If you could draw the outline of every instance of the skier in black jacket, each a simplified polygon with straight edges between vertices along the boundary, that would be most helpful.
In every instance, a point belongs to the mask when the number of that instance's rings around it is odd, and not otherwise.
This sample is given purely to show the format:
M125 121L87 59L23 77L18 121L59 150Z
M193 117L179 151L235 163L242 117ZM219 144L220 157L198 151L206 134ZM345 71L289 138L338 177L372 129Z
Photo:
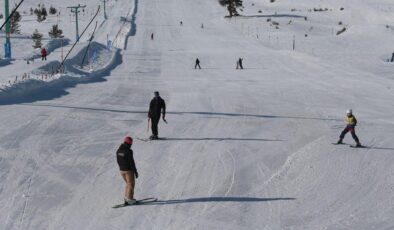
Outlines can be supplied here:
M158 138L158 125L160 118L162 112L162 118L164 122L166 122L165 118L166 108L165 102L160 96L158 91L154 91L154 98L151 100L149 110L148 117L151 121L151 124L152 134L150 137L151 140L157 140Z
M133 144L133 140L130 136L126 136L123 143L121 144L116 153L118 165L119 165L120 173L126 184L124 200L126 205L137 203L134 197L135 178L138 178L138 174L137 170L133 156L133 152L131 148L132 142Z

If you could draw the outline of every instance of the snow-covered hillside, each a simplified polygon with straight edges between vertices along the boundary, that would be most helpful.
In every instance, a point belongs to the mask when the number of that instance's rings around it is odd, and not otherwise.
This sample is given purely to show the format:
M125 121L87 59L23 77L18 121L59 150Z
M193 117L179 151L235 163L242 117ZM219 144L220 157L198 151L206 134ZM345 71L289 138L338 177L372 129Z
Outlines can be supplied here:
M263 229L271 230L300 229L394 229L394 103L393 65L386 60L391 58L394 30L394 3L390 0L307 0L243 1L242 16L230 19L223 17L229 13L215 0L108 0L109 19L98 18L98 29L91 49L97 51L98 61L92 67L78 68L90 37L88 32L70 55L66 73L45 78L38 76L60 62L61 48L55 49L47 62L36 60L28 65L23 58L32 53L31 40L22 42L22 37L31 34L30 28L49 29L33 20L23 19L21 40L13 39L13 49L22 51L10 62L1 60L0 123L0 222L3 229ZM125 135L134 137L133 151L140 177L136 181L135 198L157 197L160 201L149 205L111 209L112 205L122 202L124 186L116 160L115 152ZM159 122L159 134L164 140L145 142L136 138L147 138L147 112L150 100L157 89L167 103L167 123ZM333 145L345 125L345 111L351 107L358 120L356 132L365 148L351 148L347 145ZM72 44L75 26L66 12L61 18L61 27ZM85 24L100 1L84 0L89 9L80 25ZM81 2L56 0L41 2L64 8ZM243 70L235 69L238 58L243 58ZM14 77L28 74L35 77L22 81ZM195 58L200 59L202 69L194 69ZM114 48L106 49L107 36L114 44ZM26 1L25 11L38 4ZM349 133L343 142L354 144ZM345 32L335 35L345 27Z

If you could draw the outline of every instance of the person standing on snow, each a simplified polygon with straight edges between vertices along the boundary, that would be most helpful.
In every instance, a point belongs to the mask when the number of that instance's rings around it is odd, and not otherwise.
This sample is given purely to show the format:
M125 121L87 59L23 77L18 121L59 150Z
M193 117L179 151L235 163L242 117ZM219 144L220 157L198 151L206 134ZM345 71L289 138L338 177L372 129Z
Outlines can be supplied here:
M238 60L240 68L243 69L243 63L242 65L243 59L244 58L239 58L239 60Z
M116 153L117 157L117 161L119 166L120 172L121 175L126 184L124 196L124 205L130 205L136 203L136 199L134 199L135 178L138 178L138 174L137 170L133 156L133 152L131 148L133 141L132 137L126 136L123 142L118 149Z
M162 118L164 122L166 122L165 118L166 108L165 102L160 96L158 91L154 91L154 98L151 100L148 115L148 117L151 121L151 126L152 134L150 137L151 140L157 140L158 138L158 125L162 112Z
M352 136L356 143L356 147L360 147L363 145L361 145L357 136L355 132L355 127L357 124L357 120L353 114L352 113L352 109L348 109L350 110L347 110L347 115L345 119L345 120L347 123L347 125L340 135L339 139L337 142L337 144L343 144L343 140L346 134L350 131Z
M236 69L240 69L238 68L243 69L243 67L242 63L243 59L241 58L239 58L237 62Z
M42 61L45 60L47 60L46 55L47 57L47 52L45 48L43 47L41 50L41 55Z
M200 62L201 61L197 58L195 62L195 69L196 69L198 65L199 69L201 69Z

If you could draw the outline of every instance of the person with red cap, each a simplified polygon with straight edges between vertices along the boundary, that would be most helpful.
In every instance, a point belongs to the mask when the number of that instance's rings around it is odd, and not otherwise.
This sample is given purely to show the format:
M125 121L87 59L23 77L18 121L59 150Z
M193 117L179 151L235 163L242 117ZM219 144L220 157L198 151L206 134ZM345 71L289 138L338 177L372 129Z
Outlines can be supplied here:
M117 157L117 161L119 166L120 172L121 175L126 184L124 196L124 205L131 205L136 203L136 199L134 199L135 178L138 178L138 174L137 170L133 156L133 152L131 147L133 140L130 136L126 136L123 141L123 142L118 149L116 153Z

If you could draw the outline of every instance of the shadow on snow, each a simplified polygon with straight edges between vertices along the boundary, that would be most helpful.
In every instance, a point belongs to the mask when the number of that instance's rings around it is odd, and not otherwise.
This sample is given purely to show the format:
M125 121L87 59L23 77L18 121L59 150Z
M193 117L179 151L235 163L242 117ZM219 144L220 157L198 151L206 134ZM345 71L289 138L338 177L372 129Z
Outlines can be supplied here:
M310 120L333 121L342 121L342 119L313 117L293 116L269 115L257 114L233 113L215 112L185 112L169 111L165 114L180 115L198 115L211 116L234 117L253 117L257 118L276 119L293 119ZM112 109L102 108L84 107L70 106L66 105L46 104L25 104L23 105L33 106L50 107L59 108L72 109L92 111L109 112L119 113L142 114L147 114L149 111L124 110Z
M172 138L162 137L158 140L173 141L284 141L282 140L267 139L249 138Z
M305 16L298 15L286 14L274 14L272 15L252 15L240 16L238 17L247 18L256 18L260 17L267 18L272 18L270 17L275 18L305 18Z
M297 200L294 198L268 198L246 197L202 197L200 198L179 199L167 200L159 200L155 202L151 203L143 204L146 205L163 205L176 204L197 203L218 202L261 202L282 201L288 201Z

